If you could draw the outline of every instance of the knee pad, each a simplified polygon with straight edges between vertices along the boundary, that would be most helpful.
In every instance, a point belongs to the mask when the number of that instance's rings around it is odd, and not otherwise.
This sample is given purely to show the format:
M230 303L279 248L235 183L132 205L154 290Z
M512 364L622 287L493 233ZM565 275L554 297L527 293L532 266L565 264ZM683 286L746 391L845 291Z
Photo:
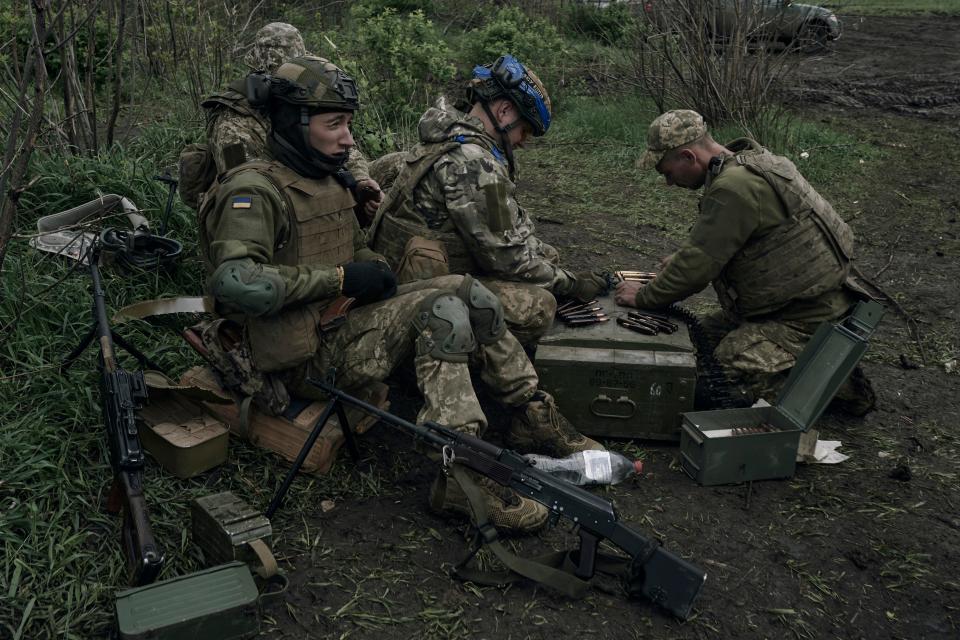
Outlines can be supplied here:
M502 304L497 296L481 283L469 275L465 275L461 284L457 291L457 296L466 303L469 310L469 318L478 342L482 344L491 344L497 341L504 335L506 328Z
M452 293L445 291L440 291L428 297L421 303L414 321L415 328L422 334L428 328L431 334L428 338L421 335L421 339L426 339L430 355L439 360L454 362L467 362L469 354L476 348L476 340L471 325L469 312L466 305Z
M221 306L224 313L241 313L256 317L277 313L282 306L285 295L285 282L276 267L257 263L249 258L224 261L209 278L208 285L211 294Z

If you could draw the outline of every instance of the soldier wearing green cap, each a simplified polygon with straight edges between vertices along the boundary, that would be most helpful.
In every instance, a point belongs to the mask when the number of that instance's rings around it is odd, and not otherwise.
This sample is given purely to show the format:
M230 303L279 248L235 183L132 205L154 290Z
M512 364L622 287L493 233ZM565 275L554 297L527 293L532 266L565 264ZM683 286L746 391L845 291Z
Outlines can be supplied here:
M382 175L397 175L368 234L370 246L385 256L402 282L442 272L472 274L482 279L501 299L511 331L525 344L532 345L551 327L556 309L555 295L589 300L606 287L606 280L594 272L574 273L560 266L558 252L536 236L532 218L516 201L514 148L522 148L529 137L545 135L552 117L550 99L538 76L512 56L506 55L491 64L477 66L467 89L468 110L461 111L442 99L422 116L418 126L420 143L400 160L394 155Z
M340 172L354 143L349 126L359 105L355 82L334 65L318 57L302 56L283 63L273 74L253 73L246 80L248 102L261 106L270 117L269 149L274 160L247 162L222 174L204 198L199 212L201 248L209 269L206 291L216 300L217 319L200 330L220 372L264 411L280 415L289 404L289 394L313 398L317 392L304 380L336 371L336 385L348 391L387 377L400 362L412 358L424 404L417 420L434 421L477 436L488 424L474 392L467 361L478 363L482 378L495 397L513 412L507 440L514 449L563 457L592 443L575 431L538 387L538 378L520 343L507 330L499 300L477 280L455 274L398 287L393 273L380 256L367 247L352 210L355 202ZM536 530L547 521L547 509L483 477L473 477L495 525L522 531ZM430 492L430 504L439 510L472 513L459 482L440 473ZM341 324L322 326L321 317L342 296L357 300Z
M647 149L637 164L644 169L656 169L669 184L693 190L704 189L697 221L684 245L664 261L658 276L644 287L632 281L618 284L615 295L617 303L648 309L663 308L713 284L723 311L705 320L704 326L716 341L714 356L750 402L762 398L773 401L802 350L820 323L842 318L865 293L849 277L854 244L852 231L787 158L775 155L747 137L722 145L712 139L702 116L691 110L672 110L657 117L648 129ZM840 406L860 416L874 406L876 396L859 367L836 396Z

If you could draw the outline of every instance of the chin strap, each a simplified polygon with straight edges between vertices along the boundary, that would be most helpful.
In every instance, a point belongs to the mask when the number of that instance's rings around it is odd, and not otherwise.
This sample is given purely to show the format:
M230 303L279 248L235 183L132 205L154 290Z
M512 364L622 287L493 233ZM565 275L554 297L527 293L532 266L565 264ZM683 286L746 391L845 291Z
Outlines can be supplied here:
M345 171L343 167L348 157L347 153L336 156L329 156L316 151L310 144L309 122L310 116L307 108L301 107L300 112L299 127L302 140L302 150L297 148L294 143L276 130L272 130L269 135L268 141L276 159L302 175L312 178L319 179L332 175L336 176ZM337 178L345 187L350 188L343 179Z
M515 181L516 177L515 163L513 150L513 146L508 137L509 132L521 123L522 118L518 117L515 121L509 124L505 127L500 126L498 121L492 112L487 101L481 101L482 107L492 125L500 137L500 141L504 151L508 164L509 175L510 179Z

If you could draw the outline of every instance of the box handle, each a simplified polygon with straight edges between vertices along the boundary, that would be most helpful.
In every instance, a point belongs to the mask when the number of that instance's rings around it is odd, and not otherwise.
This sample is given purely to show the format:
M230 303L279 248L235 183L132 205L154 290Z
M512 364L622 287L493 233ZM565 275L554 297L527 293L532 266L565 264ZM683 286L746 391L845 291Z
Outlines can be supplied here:
M623 395L618 398L614 401L608 396L604 394L600 394L592 400L589 406L590 412L594 415L602 418L625 419L631 418L635 415L637 408L636 403L627 396ZM601 404L611 404L615 408L621 405L628 407L629 413L624 413L607 412L599 410L597 406Z
M680 451L682 459L681 463L681 467L686 474L693 480L697 481L697 476L700 471L700 467L688 456L686 452ZM688 467L689 466L696 470L696 473L692 473Z

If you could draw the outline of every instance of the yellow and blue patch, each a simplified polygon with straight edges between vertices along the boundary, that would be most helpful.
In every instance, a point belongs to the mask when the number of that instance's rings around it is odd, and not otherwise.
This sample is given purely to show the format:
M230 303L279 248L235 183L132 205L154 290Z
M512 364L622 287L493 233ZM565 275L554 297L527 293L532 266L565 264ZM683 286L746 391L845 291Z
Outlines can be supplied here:
M233 196L231 203L232 203L231 208L234 209L247 209L251 208L252 204L252 196Z

